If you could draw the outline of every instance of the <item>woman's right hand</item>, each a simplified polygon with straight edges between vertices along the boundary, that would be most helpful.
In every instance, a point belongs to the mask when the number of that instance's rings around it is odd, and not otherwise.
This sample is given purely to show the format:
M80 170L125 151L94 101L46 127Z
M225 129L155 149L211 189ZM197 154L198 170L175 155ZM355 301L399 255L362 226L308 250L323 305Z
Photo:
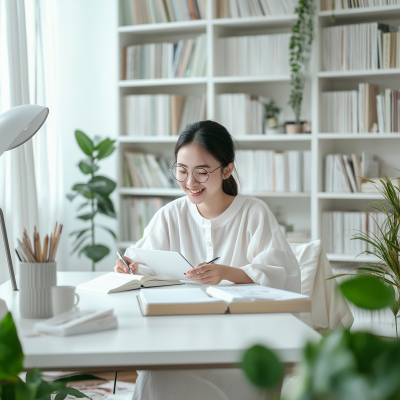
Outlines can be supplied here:
M128 269L125 265L122 260L118 259L116 260L116 264L114 268L114 272L119 273L123 273L127 274L129 273ZM124 256L125 261L127 262L133 274L137 274L138 272L138 264L139 263L135 262L129 258Z

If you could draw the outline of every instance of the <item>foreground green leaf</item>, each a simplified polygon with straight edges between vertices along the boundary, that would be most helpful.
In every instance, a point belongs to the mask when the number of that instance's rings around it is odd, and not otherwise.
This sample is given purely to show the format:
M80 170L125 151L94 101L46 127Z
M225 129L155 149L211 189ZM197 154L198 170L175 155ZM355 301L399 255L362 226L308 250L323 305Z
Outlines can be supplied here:
M109 196L114 190L117 184L110 179L106 177L98 175L89 181L87 185L91 191L93 191L101 195Z
M107 157L113 153L115 149L114 142L116 141L111 140L107 137L106 139L99 143L95 148L95 150L99 150L96 158L100 160Z
M86 155L91 156L92 156L94 149L94 145L91 139L85 134L82 131L76 130L75 135L77 142L79 146Z
M83 172L85 174L91 174L99 170L99 167L90 161L84 160L78 164L78 165L82 173Z
M72 388L66 388L57 393L54 400L63 400L69 395L73 396L77 398L89 398L88 396L76 389Z
M86 256L95 262L99 261L109 254L110 251L109 248L103 245L89 245L87 246L81 250Z

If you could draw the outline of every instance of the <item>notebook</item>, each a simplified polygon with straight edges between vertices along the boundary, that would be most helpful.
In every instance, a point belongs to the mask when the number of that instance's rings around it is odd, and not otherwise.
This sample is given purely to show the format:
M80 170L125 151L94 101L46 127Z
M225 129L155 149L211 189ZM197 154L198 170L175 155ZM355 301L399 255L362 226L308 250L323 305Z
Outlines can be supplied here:
M228 307L226 302L216 298L209 297L204 291L199 288L191 289L142 289L138 297L138 301L143 315L173 315L196 314L222 314L226 312Z
M184 284L180 281L175 279L162 278L157 276L148 276L124 274L112 272L101 276L85 283L78 285L77 289L108 294L120 292L129 290L138 289L141 287L151 287L175 285L179 285Z
M297 293L287 291L268 287L252 285L250 286L235 285L230 287L220 287L210 286L206 289L207 294L217 299L223 300L229 304L229 311L232 313L258 313L281 312L307 312L311 311L311 301L308 296Z

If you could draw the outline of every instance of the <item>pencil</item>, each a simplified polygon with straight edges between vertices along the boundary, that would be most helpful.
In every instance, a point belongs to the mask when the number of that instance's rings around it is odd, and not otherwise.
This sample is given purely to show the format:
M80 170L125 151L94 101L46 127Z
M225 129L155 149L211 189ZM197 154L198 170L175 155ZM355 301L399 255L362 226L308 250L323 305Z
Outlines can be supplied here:
M46 262L47 260L48 243L49 239L48 235L47 234L44 240L43 249L42 258L42 262Z

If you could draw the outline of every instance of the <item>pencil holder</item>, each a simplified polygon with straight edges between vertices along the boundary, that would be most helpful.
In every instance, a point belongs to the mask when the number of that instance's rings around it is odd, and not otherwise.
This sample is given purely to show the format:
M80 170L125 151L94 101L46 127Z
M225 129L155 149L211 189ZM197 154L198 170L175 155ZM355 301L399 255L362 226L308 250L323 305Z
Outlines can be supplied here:
M51 287L57 285L57 266L56 262L40 263L24 263L20 263L19 277L20 299L20 313L23 318L48 318L52 316L52 306Z

